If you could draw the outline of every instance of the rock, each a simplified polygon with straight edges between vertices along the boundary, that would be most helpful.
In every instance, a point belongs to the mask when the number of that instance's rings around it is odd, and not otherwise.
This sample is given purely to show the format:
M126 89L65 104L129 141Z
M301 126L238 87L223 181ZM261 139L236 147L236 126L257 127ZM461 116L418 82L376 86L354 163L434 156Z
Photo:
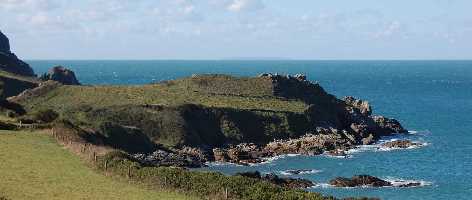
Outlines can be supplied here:
M35 76L33 69L26 63L20 60L15 54L11 52L10 47L9 39L0 31L0 69L14 74L25 76Z
M133 157L143 164L149 166L165 166L182 167L197 168L205 166L204 164L204 160L196 156L184 153L170 151L159 149L150 154L145 154L141 153L132 155Z
M359 100L351 96L346 96L348 97L344 97L344 99L343 99L346 104L360 110L359 111L364 115L368 115L367 116L372 114L372 110L370 105L368 101Z
M408 131L402 127L402 126L397 120L384 117L385 116L372 116L372 118L379 128L378 128L377 132L383 135L386 135L394 133L407 133Z
M214 160L221 162L229 162L243 165L247 165L253 163L258 163L262 162L261 158L267 157L270 155L258 146L252 143L242 143L235 146L231 146L224 149L218 148L213 149Z
M413 183L402 184L397 187L416 187L421 186L421 183L419 182L411 182Z
M374 143L375 139L373 135L374 134L369 134L369 136L365 138L362 139L362 144L365 145L369 145Z
M415 146L421 146L422 144L412 142L408 140L396 140L398 141L387 142L382 144L382 146L389 148L401 148L403 149Z
M296 74L295 77L297 80L302 81L306 81L307 79L306 75L302 74Z
M389 182L372 176L366 175L357 175L349 179L349 178L338 177L330 181L330 185L337 187L359 187L364 186L379 187L392 186L392 183Z
M59 82L65 85L80 85L80 84L76 77L74 72L62 66L56 66L49 70L47 74L43 74L40 78L42 81L46 81L51 80Z
M6 37L0 30L0 52L3 52L10 53L10 46L8 37Z
M248 172L238 173L235 175L239 176L242 176L251 178L260 179L271 183L277 185L284 187L291 188L308 188L314 186L314 183L310 181L305 179L291 178L282 178L273 173L268 174L264 176L261 175L260 172L256 171L254 172Z
M296 139L282 140L275 141L268 144L266 146L264 149L274 155L291 154L316 155L322 154L325 151L330 151L336 149L345 149L349 147L349 140L334 132L336 130L320 129L317 131L326 131L326 134L321 134L325 132L317 132L317 134L308 134Z

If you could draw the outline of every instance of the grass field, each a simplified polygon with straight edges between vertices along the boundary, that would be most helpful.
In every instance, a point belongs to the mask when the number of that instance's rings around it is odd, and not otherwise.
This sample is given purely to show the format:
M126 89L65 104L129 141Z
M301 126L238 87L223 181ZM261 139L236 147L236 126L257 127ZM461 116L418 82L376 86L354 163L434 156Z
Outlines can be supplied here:
M66 199L70 200L79 199L121 199L126 200L133 199L193 199L180 194L147 190L144 186L134 184L130 184L126 181L104 176L87 167L85 163L79 158L57 144L49 135L38 132L22 132L0 131L0 196L4 196L12 200L29 199L45 200L58 199Z
M244 109L257 109L277 111L283 111L303 113L307 106L304 102L296 100L288 100L275 97L272 93L272 82L266 79L252 78L238 78L223 76L217 77L199 77L181 79L162 83L136 86L62 86L46 94L39 97L30 99L23 103L27 109L32 109L51 108L59 112L83 106L89 106L97 108L102 108L110 106L155 104L173 106L191 103L198 104L208 107Z

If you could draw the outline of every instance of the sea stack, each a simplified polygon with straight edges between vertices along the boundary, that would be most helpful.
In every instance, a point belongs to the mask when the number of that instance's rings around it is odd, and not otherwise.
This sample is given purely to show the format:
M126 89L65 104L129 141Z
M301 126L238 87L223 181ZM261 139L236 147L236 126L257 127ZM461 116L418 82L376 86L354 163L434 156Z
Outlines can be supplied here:
M24 76L35 76L33 69L26 63L19 59L17 57L15 54L11 52L10 45L8 37L6 37L0 30L0 70L3 70L12 73Z
M65 85L80 85L80 84L76 77L74 72L73 71L62 66L56 66L47 71L49 72L44 74L39 78L43 81L46 81L51 80L59 82Z

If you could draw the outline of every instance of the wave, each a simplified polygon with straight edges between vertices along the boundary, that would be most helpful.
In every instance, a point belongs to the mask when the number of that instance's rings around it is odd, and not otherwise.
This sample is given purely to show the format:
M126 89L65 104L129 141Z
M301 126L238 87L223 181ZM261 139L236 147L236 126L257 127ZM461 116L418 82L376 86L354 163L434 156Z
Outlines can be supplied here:
M389 182L393 185L391 186L378 187L368 186L348 187L336 187L327 183L318 183L311 187L310 189L322 188L323 189L334 189L332 188L339 189L346 189L367 188L412 188L423 187L432 186L433 184L434 183L428 181L422 180L409 180L397 178L389 177L387 178L382 179ZM405 185L409 185L411 186L405 187ZM418 182L418 185L410 185L413 184L417 184Z
M309 170L289 170L279 171L280 174L287 176L293 175L297 175L314 174L321 173L322 171L323 170L311 169ZM294 173L295 172L297 173Z
M403 185L418 183L420 184L416 186L410 186L413 187L419 187L432 186L433 184L433 183L428 181L422 180L409 180L397 178L391 177L387 177L382 180L384 180L392 183L393 186L390 187L400 187Z

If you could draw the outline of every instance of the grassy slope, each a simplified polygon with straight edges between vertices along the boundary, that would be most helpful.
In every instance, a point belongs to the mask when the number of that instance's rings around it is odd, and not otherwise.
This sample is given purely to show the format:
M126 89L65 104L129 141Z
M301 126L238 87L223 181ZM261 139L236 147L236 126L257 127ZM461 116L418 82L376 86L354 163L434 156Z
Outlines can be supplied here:
M29 89L34 87L39 83L37 79L31 77L27 77L13 74L2 70L0 70L0 97L4 98L16 95L20 93L26 89Z
M95 108L101 108L109 106L155 104L174 106L188 103L199 104L209 107L247 109L254 109L278 111L285 111L301 113L305 110L306 104L301 101L288 100L277 98L272 95L272 85L269 80L257 78L232 78L220 75L215 78L200 77L188 78L156 84L139 86L63 86L54 90L46 95L30 100L26 102L27 108L33 109L44 108L53 108L60 111L78 107L84 105L91 106Z
M116 180L99 174L86 167L80 159L59 146L48 135L28 132L16 132L0 131L0 194L4 195L12 199L120 199L190 199L181 195L172 193L151 191L140 188L135 185L131 185L121 180Z

